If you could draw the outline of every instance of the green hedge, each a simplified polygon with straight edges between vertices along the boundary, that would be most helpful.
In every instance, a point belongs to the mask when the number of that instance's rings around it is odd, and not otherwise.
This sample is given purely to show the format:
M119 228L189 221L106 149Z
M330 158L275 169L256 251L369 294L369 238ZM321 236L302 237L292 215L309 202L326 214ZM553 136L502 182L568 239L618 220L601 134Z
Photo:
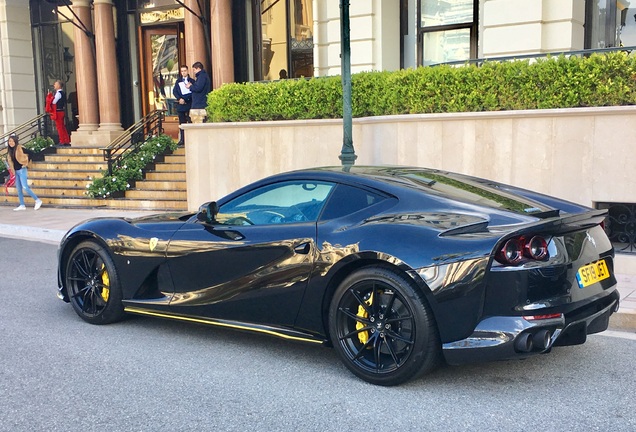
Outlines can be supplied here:
M533 61L487 62L479 67L473 65L424 67L393 72L365 72L352 75L352 107L354 117L402 114L491 111L629 105L636 104L636 57L622 52L595 54L588 57L549 57ZM207 111L210 119L215 122L342 118L342 91L340 77L328 77L260 83L227 84L209 94Z

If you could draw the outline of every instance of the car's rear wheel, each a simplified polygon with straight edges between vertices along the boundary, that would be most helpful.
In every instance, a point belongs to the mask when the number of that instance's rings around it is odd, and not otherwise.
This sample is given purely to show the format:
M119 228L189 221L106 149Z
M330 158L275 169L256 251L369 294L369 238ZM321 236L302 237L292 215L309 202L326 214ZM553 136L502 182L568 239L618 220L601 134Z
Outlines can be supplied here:
M386 385L396 385L417 377L433 369L440 359L441 346L433 315L424 297L406 277L382 266L375 266L358 270L347 277L337 289L331 302L329 313L329 324L332 343L346 366L357 376L373 384Z
M93 324L105 324L117 321L123 318L124 314L122 302L122 293L116 269L110 254L101 246L93 241L85 241L78 244L71 253L66 264L65 279L65 284L70 301L77 314L86 321Z

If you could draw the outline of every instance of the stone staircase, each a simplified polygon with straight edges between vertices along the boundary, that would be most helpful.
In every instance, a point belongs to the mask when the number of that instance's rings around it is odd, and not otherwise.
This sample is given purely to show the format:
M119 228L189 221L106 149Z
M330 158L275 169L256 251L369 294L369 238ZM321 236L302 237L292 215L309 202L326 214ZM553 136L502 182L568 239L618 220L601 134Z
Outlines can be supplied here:
M107 164L104 160L102 151L98 148L80 147L69 148L55 148L56 152L45 156L45 161L32 161L29 166L28 177L31 188L42 201L44 206L85 208L90 207L139 210L176 211L187 211L185 160L185 148L179 148L173 154L165 156L164 161L156 164L153 170L146 172L146 178L137 182L132 189L126 191L124 198L96 199L86 195L87 186L93 178L101 176L101 170L107 169ZM9 195L0 194L0 204L18 205L16 188L9 188ZM28 206L32 206L32 199L25 193L25 200Z

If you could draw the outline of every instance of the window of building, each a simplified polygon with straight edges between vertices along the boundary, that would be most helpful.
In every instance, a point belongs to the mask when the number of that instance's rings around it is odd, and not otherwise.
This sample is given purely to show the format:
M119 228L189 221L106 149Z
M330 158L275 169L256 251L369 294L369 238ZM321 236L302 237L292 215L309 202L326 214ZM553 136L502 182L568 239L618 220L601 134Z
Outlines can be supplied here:
M632 4L631 7L624 1L620 2L617 2L618 30L618 34L619 46L636 46L636 4Z
M626 0L586 0L586 6L585 29L585 49L597 49L626 46L636 46L636 6L630 7L630 2Z
M634 228L636 225L636 203L599 202L594 205L598 209L608 210L608 215L605 220L605 230L617 253L636 254L636 232Z
M313 17L311 0L261 0L262 50L262 80L275 80L285 78L296 78L313 76Z
M52 90L53 83L59 79L64 81L65 89L69 97L76 87L74 69L74 27L69 17L73 17L69 7L33 0L29 0L29 7L31 18L31 27L34 59L35 63L35 80L37 104L40 113L43 109L47 91ZM70 98L66 106L67 130L71 131L76 130L76 126L73 122L73 112L77 107L77 103ZM57 133L54 123L49 122L47 134L54 137Z
M477 56L478 12L478 0L418 0L418 41L417 58L418 64L423 66L454 61L468 60Z

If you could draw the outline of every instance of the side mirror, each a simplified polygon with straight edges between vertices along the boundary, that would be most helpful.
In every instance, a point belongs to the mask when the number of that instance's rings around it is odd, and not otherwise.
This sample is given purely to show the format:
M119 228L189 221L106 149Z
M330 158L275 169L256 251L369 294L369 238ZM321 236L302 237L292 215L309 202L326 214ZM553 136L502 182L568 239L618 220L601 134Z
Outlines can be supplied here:
M204 204L199 207L199 211L197 214L197 220L206 223L211 224L215 222L215 218L218 213L219 209L218 205L215 200Z

